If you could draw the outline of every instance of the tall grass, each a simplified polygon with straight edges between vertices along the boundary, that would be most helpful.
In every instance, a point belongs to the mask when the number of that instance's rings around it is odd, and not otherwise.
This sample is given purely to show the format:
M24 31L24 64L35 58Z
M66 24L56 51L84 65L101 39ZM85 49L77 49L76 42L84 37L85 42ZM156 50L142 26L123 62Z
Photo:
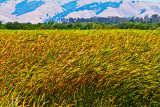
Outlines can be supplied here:
M59 107L57 106L66 107L89 107L93 106L97 107L116 106L160 106L160 31L122 30L86 30L67 30L23 31L15 31L1 30L0 33L0 106L7 106L14 107L18 106L22 107L24 106L43 107Z

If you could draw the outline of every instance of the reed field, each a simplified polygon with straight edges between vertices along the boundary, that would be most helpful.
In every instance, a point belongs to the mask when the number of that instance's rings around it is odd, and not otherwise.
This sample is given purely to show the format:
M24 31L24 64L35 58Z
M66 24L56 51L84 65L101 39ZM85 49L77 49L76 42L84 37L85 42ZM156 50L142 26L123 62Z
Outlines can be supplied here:
M0 30L0 107L113 107L117 106L122 107L146 107L150 106L155 107L160 107L160 31L156 30Z

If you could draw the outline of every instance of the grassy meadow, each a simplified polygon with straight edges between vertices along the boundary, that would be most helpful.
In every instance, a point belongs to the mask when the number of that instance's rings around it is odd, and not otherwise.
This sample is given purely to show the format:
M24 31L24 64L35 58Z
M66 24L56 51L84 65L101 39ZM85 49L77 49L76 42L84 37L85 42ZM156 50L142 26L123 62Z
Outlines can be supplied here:
M146 106L160 107L160 31L152 30L0 30L0 107L96 107L124 106L126 107Z

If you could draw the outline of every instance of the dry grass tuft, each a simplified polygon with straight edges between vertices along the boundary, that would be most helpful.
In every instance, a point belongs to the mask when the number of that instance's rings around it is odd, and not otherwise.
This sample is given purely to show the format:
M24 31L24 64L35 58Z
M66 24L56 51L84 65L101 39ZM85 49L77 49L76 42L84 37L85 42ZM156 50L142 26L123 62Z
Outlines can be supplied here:
M90 30L86 31L74 30L68 30L24 31L0 31L0 106L17 106L50 107L66 106L70 107L97 106L95 107L116 106L160 106L160 33L157 31L125 30Z

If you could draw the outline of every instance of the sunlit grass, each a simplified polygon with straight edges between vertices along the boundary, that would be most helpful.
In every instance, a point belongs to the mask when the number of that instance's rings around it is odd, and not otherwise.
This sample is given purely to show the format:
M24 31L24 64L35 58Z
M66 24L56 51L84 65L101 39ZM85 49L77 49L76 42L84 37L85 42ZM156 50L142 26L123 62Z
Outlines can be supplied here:
M93 106L97 107L116 106L160 106L160 31L156 31L147 30L149 31L133 30L80 30L57 30L17 31L1 30L0 33L0 106L31 106L39 107L43 106L47 107L69 106L82 107L86 106L89 107Z

